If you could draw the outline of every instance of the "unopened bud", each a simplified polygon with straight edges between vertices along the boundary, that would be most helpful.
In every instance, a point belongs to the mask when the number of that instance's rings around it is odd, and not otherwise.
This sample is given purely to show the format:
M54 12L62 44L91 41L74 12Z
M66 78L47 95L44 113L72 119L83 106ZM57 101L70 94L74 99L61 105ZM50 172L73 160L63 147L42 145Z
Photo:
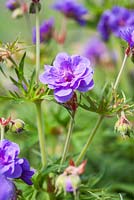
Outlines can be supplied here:
M22 9L20 8L18 8L14 10L12 14L12 18L14 18L14 19L22 17L24 13Z
M33 1L30 5L29 9L29 13L34 14L36 13L36 5L37 7L39 12L41 9L41 3L40 5L39 1Z
M74 193L75 196L77 190L81 183L80 177L77 175L69 175L61 174L57 179L55 184L56 188L56 189L59 195L63 190L64 194L67 194L65 193L70 192Z
M130 137L130 133L132 132L132 126L129 120L126 118L124 113L121 113L121 116L117 122L116 121L115 127L115 131L119 132L125 139L126 137L126 136Z
M13 120L12 123L10 130L13 132L17 133L21 133L24 129L24 127L25 123L21 120L19 119L15 119L17 120Z

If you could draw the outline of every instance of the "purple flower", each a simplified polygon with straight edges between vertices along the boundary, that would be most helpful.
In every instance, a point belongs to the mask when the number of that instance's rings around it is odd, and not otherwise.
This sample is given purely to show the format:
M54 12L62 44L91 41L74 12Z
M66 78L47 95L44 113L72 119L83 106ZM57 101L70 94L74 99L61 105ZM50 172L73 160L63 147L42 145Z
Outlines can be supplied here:
M134 24L133 14L134 12L132 11L122 7L115 6L111 9L113 10L108 10L104 12L99 22L98 26L98 30L101 34L101 35L104 40L108 40L111 33L114 33L115 36L119 37L120 33L120 29L124 28L122 27L133 26Z
M0 175L0 200L11 200L15 199L14 200L16 199L15 196L16 198L14 185L12 182L13 181L8 180L4 175Z
M46 20L41 24L40 29L40 40L41 44L43 42L48 42L52 37L54 26L54 19L52 18L48 20ZM33 31L33 32L32 36L33 34L32 38L33 37L32 39L34 44L36 43L36 30L34 26Z
M107 41L109 38L111 31L109 25L110 11L105 11L101 17L101 18L98 25L98 31L99 31L101 35L103 40Z
M20 177L19 178L23 180L23 181L29 185L32 185L33 184L31 180L31 178L35 172L35 171L30 169L30 167L29 162L25 159L23 159L23 163L21 165L22 169L22 173Z
M31 183L29 179L32 177L33 173L33 171L30 171L30 169L28 161L22 158L18 158L18 156L20 152L19 146L15 143L11 142L7 140L2 140L0 143L0 174L2 174L6 176L8 178L20 178L24 181L29 184L29 181L31 185Z
M93 38L92 37L86 45L84 52L84 56L88 58L89 58L89 61L90 59L92 63L94 63L98 62L106 55L108 51L105 44L100 39L96 37Z
M72 182L70 177L69 175L66 179L65 188L66 186L66 192L74 192L74 188L72 184Z
M18 1L19 0L7 0L6 5L7 8L12 11L19 7L20 5Z
M120 31L120 37L124 40L129 44L130 48L133 48L134 46L134 27L127 27L129 28L125 28L121 30Z
M85 25L85 21L86 22L83 17L84 15L88 13L88 10L82 5L78 3L74 0L60 0L54 4L53 8L58 11L59 11L65 15L66 17L71 18L75 20L81 25Z
M70 56L68 54L64 53L59 53L56 57L53 63L53 66L45 66L45 73L41 74L39 78L42 83L47 84L50 89L54 89L54 94L55 98L58 102L63 103L69 101L73 95L74 91L77 90L81 92L87 92L87 91L92 89L94 85L93 78L93 71L90 65L90 61L86 58L81 56L76 55Z

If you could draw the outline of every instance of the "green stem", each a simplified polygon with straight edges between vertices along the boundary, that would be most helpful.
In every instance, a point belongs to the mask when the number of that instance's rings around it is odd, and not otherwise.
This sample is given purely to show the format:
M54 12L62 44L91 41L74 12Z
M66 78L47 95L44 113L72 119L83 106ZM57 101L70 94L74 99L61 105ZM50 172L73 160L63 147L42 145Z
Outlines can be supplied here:
M37 120L38 134L40 147L41 157L42 162L42 166L45 167L47 163L47 159L46 150L45 139L43 127L42 115L41 108L41 102L37 102L35 103L36 107L37 115Z
M89 146L91 143L100 125L104 117L105 116L100 115L98 120L96 124L89 137L85 145L82 150L75 163L77 166L79 164L84 157L89 147Z
M40 64L40 35L39 20L39 16L38 3L36 6L36 80L38 84L39 79L37 78L39 78Z
M73 130L74 122L74 117L75 116L71 117L68 131L65 143L63 152L60 164L60 166L63 164L66 158L67 153L69 148L71 136Z
M4 138L5 129L4 126L1 125L0 129L1 127L1 142Z
M122 65L119 72L114 85L113 87L115 91L116 90L118 86L121 76L125 66L126 61L128 57L128 56L129 55L125 54Z

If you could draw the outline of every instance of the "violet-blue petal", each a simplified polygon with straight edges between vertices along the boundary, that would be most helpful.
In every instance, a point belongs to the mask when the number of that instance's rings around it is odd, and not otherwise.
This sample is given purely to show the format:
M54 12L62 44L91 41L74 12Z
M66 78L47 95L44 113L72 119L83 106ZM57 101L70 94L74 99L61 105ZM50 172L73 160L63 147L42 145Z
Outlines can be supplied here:
M134 46L134 27L129 27L127 28L121 29L120 32L120 37L128 43L131 48L133 48Z
M63 103L70 100L75 90L82 87L82 82L84 81L83 87L84 85L83 91L87 91L87 88L91 89L93 87L89 87L89 83L90 83L93 77L93 71L90 65L90 61L86 58L82 56L77 55L69 56L69 55L65 53L61 53L56 56L56 57L53 63L53 66L46 67L45 71L39 76L40 81L45 84L48 84L49 89L54 89L54 94L55 98L58 102Z
M22 172L20 177L19 178L23 180L23 181L29 185L30 185L34 184L32 183L31 179L35 172L33 169L30 169L30 165L27 159L24 158L23 161L22 165L21 163Z
M14 185L12 181L7 179L4 175L0 175L0 200L11 200L16 199L15 189Z

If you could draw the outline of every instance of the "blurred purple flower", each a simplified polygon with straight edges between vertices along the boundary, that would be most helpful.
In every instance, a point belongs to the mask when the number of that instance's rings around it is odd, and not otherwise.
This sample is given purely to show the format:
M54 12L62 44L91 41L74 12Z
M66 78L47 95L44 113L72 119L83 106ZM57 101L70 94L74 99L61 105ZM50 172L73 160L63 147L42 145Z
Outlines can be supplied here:
M81 56L76 55L70 56L68 54L64 53L59 53L56 57L54 61L53 66L46 66L45 69L45 73L41 74L39 78L42 83L47 84L50 89L54 89L54 93L55 99L59 102L63 103L69 101L73 95L74 91L77 90L81 92L85 92L92 89L94 85L93 78L93 71L90 65L90 61L86 58Z
M108 40L110 36L111 33L114 33L118 38L120 34L120 29L122 29L124 27L130 26L134 26L134 20L133 16L134 12L132 10L128 10L128 9L121 7L115 6L111 9L113 10L106 10L103 14L99 22L98 26L98 30L101 34L101 35L104 40Z
M13 181L8 180L4 175L0 175L0 200L15 200L16 198L15 190L14 185L12 182Z
M129 44L130 48L133 48L134 46L134 27L127 27L129 28L125 28L121 30L120 31L120 37L124 40Z
M5 176L8 178L20 178L27 183L29 183L30 180L29 180L32 176L33 175L33 171L31 170L30 172L29 162L24 159L18 158L18 156L20 152L19 146L15 143L11 142L7 140L2 140L0 143L0 174L6 175ZM24 177L26 178L23 178ZM30 183L31 185L31 182Z
M92 63L96 63L100 61L103 56L107 54L107 50L108 51L106 46L99 38L95 37L93 38L91 38L88 43L87 43L85 48L84 51L83 55L91 60Z
M74 0L60 0L54 4L53 7L55 10L59 11L65 15L66 17L71 18L75 20L81 25L85 25L85 21L86 22L84 18L83 20L83 16L88 13L88 10L82 5L78 3Z
M6 5L7 8L12 11L19 7L20 5L18 1L19 0L7 0Z
M41 24L40 29L40 41L41 43L46 42L48 42L52 37L54 26L54 19L52 18L48 19L50 20L46 20ZM36 30L34 26L33 31L32 38L34 45L36 42Z

